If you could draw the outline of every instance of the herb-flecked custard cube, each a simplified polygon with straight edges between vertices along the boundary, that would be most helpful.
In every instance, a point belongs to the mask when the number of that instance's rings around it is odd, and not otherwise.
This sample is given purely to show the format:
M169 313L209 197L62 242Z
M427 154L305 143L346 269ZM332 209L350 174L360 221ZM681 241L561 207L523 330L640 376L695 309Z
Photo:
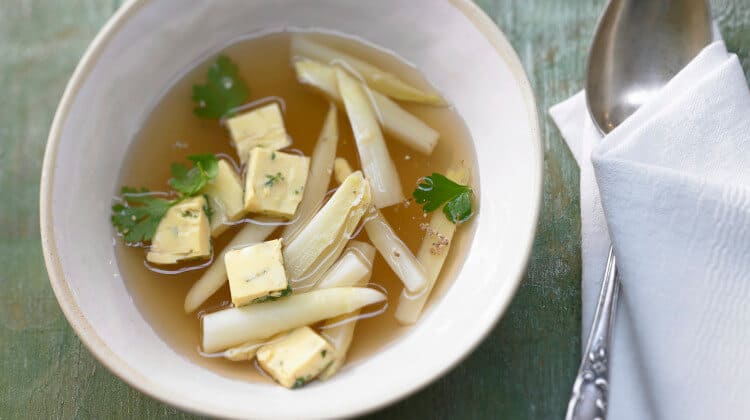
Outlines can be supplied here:
M292 219L303 196L310 165L310 158L261 148L256 148L251 151L246 173L245 186L245 209L249 212Z
M279 105L275 102L233 117L227 120L227 126L241 162L245 163L251 150L257 147L266 148L270 150L278 150L289 146L291 141L286 131L282 114Z
M232 302L237 307L251 303L255 300L267 296L281 295L288 287L281 249L282 245L281 240L278 239L227 251L224 260L226 268Z
M208 217L204 210L206 203L205 199L201 196L184 200L172 206L159 223L146 258L149 262L160 264L173 264L186 260L210 257L211 252L210 239L210 230Z
M322 337L310 328L306 326L294 330L282 337L272 341L259 349L256 356L260 366L282 385L288 388L299 388L315 378L333 362L334 351L331 345Z

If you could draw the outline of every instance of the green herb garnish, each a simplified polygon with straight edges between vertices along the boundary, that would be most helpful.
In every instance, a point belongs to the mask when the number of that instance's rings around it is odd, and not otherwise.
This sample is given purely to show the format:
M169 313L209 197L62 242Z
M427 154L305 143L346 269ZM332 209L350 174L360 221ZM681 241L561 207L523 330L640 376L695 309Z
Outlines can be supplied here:
M178 163L173 163L171 169L173 177L169 181L169 185L184 196L190 197L195 195L211 180L216 177L218 170L218 161L214 154L204 154L200 155L194 155L188 156L188 160L192 161L194 165L189 170L185 165Z
M413 197L418 204L423 204L423 212L430 213L436 210L445 204L443 208L443 212L448 219L454 223L460 223L468 220L473 216L471 199L472 191L470 187L458 184L438 173L433 173L432 175L422 179L413 193Z
M266 174L266 180L264 184L265 186L270 188L271 187L277 182L285 180L284 179L283 174L279 172L276 173L278 174L272 175Z
M305 377L299 377L297 378L292 386L292 389L297 389L303 387L310 380L309 376Z
M288 284L287 288L278 292L275 292L268 295L259 297L253 300L252 299L252 303L263 303L277 300L290 295L293 293L292 287Z
M202 188L218 174L218 159L211 154L189 156L188 159L194 163L193 167L189 169L181 164L172 164L172 177L169 181L169 185L179 192L179 198L170 200L155 197L149 190L143 188L139 190L124 186L121 190L121 201L112 205L111 221L117 232L124 236L126 243L150 242L153 237L160 222L171 206L185 198L197 195ZM207 203L203 210L209 217L213 215L207 199ZM197 217L197 215L188 212L181 215L185 217Z
M194 114L202 118L217 119L227 116L231 110L245 103L250 93L244 81L240 78L236 64L228 57L221 54L208 70L207 77L207 83L203 85L194 85L192 99L195 103Z
M203 210L209 219L210 222L212 220L214 215L214 211L210 204L209 196L207 194L203 194L206 203L203 208Z
M144 187L140 191L132 188L123 187L121 191L121 202L112 205L111 221L117 232L123 235L127 243L149 242L155 233L159 223L171 206L179 200L167 200L155 197Z
M327 349L326 351L325 349L321 351L321 357L324 358L326 357L327 351Z

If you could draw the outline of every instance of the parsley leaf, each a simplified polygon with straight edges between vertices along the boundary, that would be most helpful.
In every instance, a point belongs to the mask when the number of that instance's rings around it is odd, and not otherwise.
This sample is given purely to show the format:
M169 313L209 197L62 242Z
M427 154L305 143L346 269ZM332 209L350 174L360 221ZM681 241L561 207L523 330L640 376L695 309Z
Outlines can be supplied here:
M277 182L283 181L284 180L284 176L281 172L277 172L277 174L273 175L266 174L266 180L264 184L265 186L270 188L271 187Z
M184 198L194 196L211 180L216 177L218 170L218 160L214 155L210 154L188 156L188 159L194 163L193 167L189 169L183 164L172 164L172 177L168 184L180 193L180 197L173 200L168 200L156 197L148 190L144 188L140 190L123 186L121 192L121 201L112 205L111 221L117 232L122 235L127 243L148 242L152 240L160 222L167 212L169 208ZM212 211L207 204L203 209L210 218Z
M253 300L252 303L263 303L271 301L275 301L284 297L291 295L294 292L289 284L286 289L264 296L259 297Z
M453 199L447 202L443 208L443 212L446 217L455 224L464 222L470 219L472 216L471 190L468 190L461 193Z
M211 206L210 204L211 202L208 195L207 194L203 194L204 200L205 198L206 203L203 208L203 210L207 216L210 222L213 219L214 215L214 210Z
M167 200L154 197L146 188L139 190L122 186L121 195L121 202L112 205L111 221L117 232L124 236L126 243L148 242L153 238L159 223L169 209L177 200Z
M218 170L218 159L212 154L204 154L200 155L194 155L188 156L188 159L194 163L193 167L189 169L184 165L179 163L172 163L171 170L173 176L169 181L169 185L184 196L194 196L211 180L216 177Z
M291 388L293 389L297 389L303 387L308 382L310 378L309 375L306 377L297 377L295 381Z
M243 80L239 77L237 65L228 57L221 54L210 67L207 74L207 83L203 85L194 85L192 99L195 103L194 114L201 118L218 119L226 116L228 112L246 102L249 95L249 91Z
M423 211L427 213L433 212L445 204L443 208L443 212L448 219L454 223L460 223L469 220L473 214L472 209L471 197L472 191L470 187L458 184L438 173L434 173L430 176L423 178L413 193L413 196L416 202L423 205Z

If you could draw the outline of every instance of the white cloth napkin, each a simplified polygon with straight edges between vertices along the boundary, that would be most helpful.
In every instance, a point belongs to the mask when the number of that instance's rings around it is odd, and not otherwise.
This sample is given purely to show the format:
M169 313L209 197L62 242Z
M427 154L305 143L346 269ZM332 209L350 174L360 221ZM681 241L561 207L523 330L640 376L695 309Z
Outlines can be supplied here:
M588 333L604 269L610 236L615 248L623 289L616 321L610 389L609 419L730 419L750 417L750 366L750 92L737 56L728 53L722 41L709 45L654 98L604 139L600 136L589 117L582 92L549 110L579 164L581 189L583 275L582 286L584 339Z

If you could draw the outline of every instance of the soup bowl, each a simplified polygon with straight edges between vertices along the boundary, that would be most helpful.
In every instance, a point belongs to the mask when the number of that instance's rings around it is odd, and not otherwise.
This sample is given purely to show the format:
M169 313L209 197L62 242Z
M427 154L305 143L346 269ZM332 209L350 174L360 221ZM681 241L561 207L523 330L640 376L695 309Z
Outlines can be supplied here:
M522 67L511 46L489 18L468 0L438 1L430 0L359 2L344 0L226 0L219 2L173 0L138 0L128 2L111 18L85 53L66 89L53 122L45 155L41 184L41 228L45 259L50 281L65 316L91 353L121 379L148 395L188 411L214 416L268 418L337 417L359 414L381 407L418 390L456 365L484 338L506 309L522 277L529 256L539 211L542 185L542 152L534 97ZM158 336L134 303L118 268L109 218L110 207L126 153L148 111L176 78L215 48L247 34L284 28L321 29L354 36L387 49L418 67L462 116L474 141L478 167L473 170L479 196L474 235L469 242L465 260L454 282L425 312L419 322L396 341L370 357L347 368L329 380L291 391L266 383L245 382L225 377L180 355Z

